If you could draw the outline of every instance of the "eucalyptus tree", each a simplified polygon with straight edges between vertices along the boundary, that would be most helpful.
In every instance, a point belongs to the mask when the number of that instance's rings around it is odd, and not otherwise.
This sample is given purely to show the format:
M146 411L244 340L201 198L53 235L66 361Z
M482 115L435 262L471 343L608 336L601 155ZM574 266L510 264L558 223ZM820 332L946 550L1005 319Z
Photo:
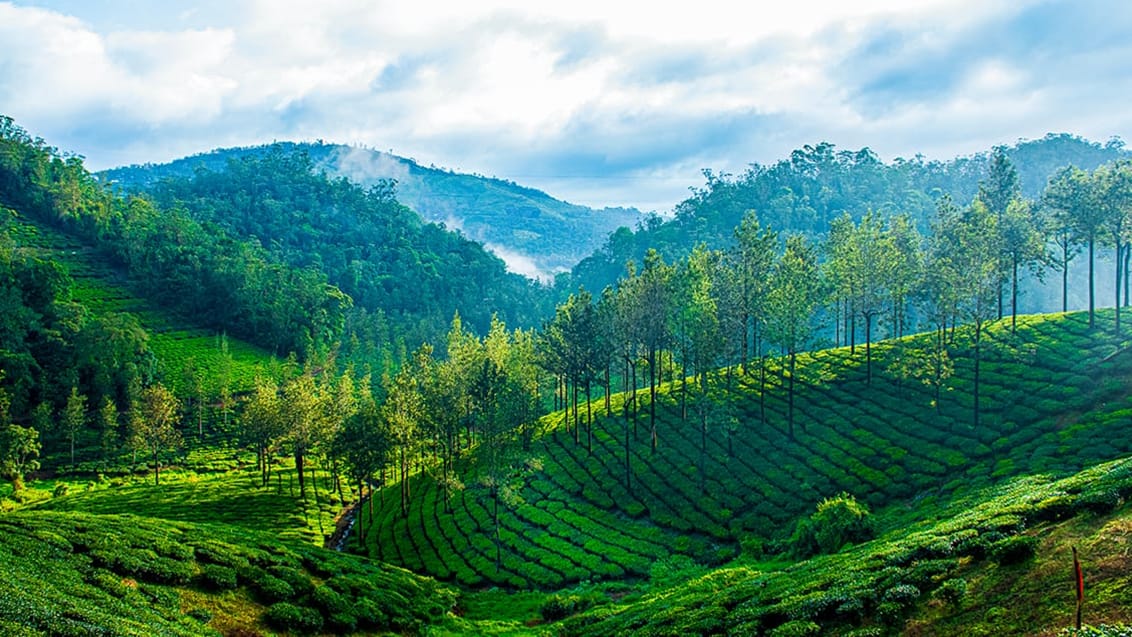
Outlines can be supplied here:
M1097 169L1094 174L1094 182L1097 190L1096 201L1103 213L1104 241L1115 248L1115 328L1119 333L1121 318L1121 300L1120 295L1122 286L1123 262L1129 247L1128 243L1129 233L1132 228L1132 162L1124 160Z
M260 473L261 486L266 486L270 477L271 455L276 443L285 431L280 405L279 386L273 379L257 375L252 391L245 401L241 417L241 437L255 448L257 467Z
M787 239L785 250L772 271L770 290L767 296L768 336L771 341L779 345L787 356L788 364L783 373L787 374L788 416L789 435L794 438L794 410L796 359L798 353L809 346L816 332L815 314L823 296L822 283L815 249L802 235L793 235Z
M711 400L709 393L709 372L717 366L719 357L723 350L722 337L718 315L718 307L712 283L717 277L714 272L720 268L720 254L709 251L701 244L688 256L682 269L680 296L676 302L682 334L681 345L685 365L690 365L694 374L694 385L696 389L695 406L699 416L700 442L699 466L701 491L705 487L706 463L707 426ZM686 383L687 370L683 375Z
M358 411L350 416L339 430L333 443L344 462L348 479L357 488L358 502L362 502L365 482L371 479L388 464L392 443L386 420L383 419L376 405L372 400L364 401ZM358 523L359 539L364 542L366 525ZM369 505L370 524L373 518L373 498L371 494Z
M1038 273L1048 259L1042 228L1042 224L1033 205L1027 200L1016 198L1010 201L1004 214L999 217L997 222L1000 247L1010 272L1011 286L1011 326L1012 332L1016 327L1019 289L1018 280L1020 267L1027 267Z
M924 273L923 264L924 257L923 246L924 239L917 230L912 218L906 214L900 214L889 219L888 240L893 251L894 266L890 273L892 277L888 284L892 305L892 315L893 335L898 338L904 335L905 325L907 317L907 303L922 285Z
M1082 182L1072 178L1073 167L1066 167L1051 176L1039 200L1038 204L1043 214L1044 228L1045 233L1050 236L1057 249L1056 268L1061 271L1062 287L1062 312L1068 312L1068 276L1069 264L1080 252L1081 247L1078 242L1071 216L1071 209L1077 200Z
M744 371L748 371L752 355L761 359L760 328L765 324L765 302L770 276L779 247L779 237L772 229L760 227L756 211L747 211L740 223L734 230L735 245L728 255L735 274L739 320L736 325L738 332L735 337L740 344L740 358Z
M974 203L958 215L950 217L937 230L941 248L949 252L949 267L946 271L948 277L942 282L953 290L955 306L959 316L972 327L973 375L973 425L978 426L981 413L981 342L986 323L994 317L999 276L1000 246L998 236L997 220L980 200L976 199Z
M1067 232L1071 232L1074 242L1086 244L1087 249L1088 265L1089 326L1095 326L1095 245L1103 230L1105 219L1104 209L1097 200L1098 190L1092 176L1083 170L1070 166L1058 172L1051 180L1043 196L1043 205L1052 210ZM1063 308L1067 308L1067 272L1068 258L1066 249L1063 253Z
M846 295L852 311L860 315L865 327L866 369L866 382L871 383L872 369L871 344L874 321L891 300L891 284L898 266L896 249L884 222L877 214L870 211L854 226L851 221L844 223L843 236L834 244L830 260L842 286L842 294Z
M326 437L325 433L328 426L323 389L316 384L313 373L309 370L283 385L279 407L279 415L283 431L282 438L290 447L294 461L300 489L300 496L305 502L306 496L306 484L305 471L307 458Z
M398 459L397 467L400 492L400 506L402 517L408 515L411 496L410 473L412 459L420 442L419 436L421 424L424 419L425 399L423 392L423 379L428 377L432 363L432 345L424 344L415 351L393 379L387 391L386 399L381 408L381 416L386 422Z
M60 424L64 434L69 443L70 455L70 462L74 466L75 458L76 438L85 425L86 417L86 397L78 392L77 388L72 386L63 411L60 416Z
M1006 153L1005 147L999 146L993 150L987 177L979 182L977 198L994 217L998 226L1002 227L1004 218L1012 201L1021 195L1020 181L1016 170ZM1005 266L1009 263L1010 259L1003 259L997 294L997 318L1002 318L1004 314L1003 283L1006 277Z
M635 299L639 305L639 342L642 348L644 363L648 366L650 405L650 440L651 450L655 453L658 443L658 438L656 422L656 406L658 379L657 367L661 354L671 342L671 335L668 326L669 307L671 300L671 290L674 267L665 264L662 256L655 249L650 249L646 255L639 281L639 296Z

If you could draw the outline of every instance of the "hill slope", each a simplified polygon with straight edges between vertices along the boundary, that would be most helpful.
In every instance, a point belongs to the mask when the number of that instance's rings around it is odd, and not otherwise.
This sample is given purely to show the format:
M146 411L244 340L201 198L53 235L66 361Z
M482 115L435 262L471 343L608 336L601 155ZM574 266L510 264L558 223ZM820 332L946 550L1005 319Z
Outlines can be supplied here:
M512 271L531 276L542 276L568 269L599 246L608 233L621 226L633 226L639 217L639 211L620 208L593 209L560 201L541 191L504 180L422 166L413 160L374 150L333 144L281 143L279 147L289 152L307 152L317 167L334 176L345 177L367 188L383 180L397 180L397 199L429 221L446 224L450 228L462 230L472 240L482 242L507 262ZM214 171L223 170L228 160L265 154L270 146L248 148L222 149L173 161L167 164L121 167L99 173L103 178L131 189L147 189L159 180L169 177L188 177L200 166Z
M663 387L657 405L660 448L649 452L647 408L629 412L640 424L620 418L623 396L613 396L610 416L596 400L592 452L584 436L575 444L558 413L543 420L547 432L535 439L510 478L498 526L494 522L490 489L469 464L452 498L452 513L445 512L438 484L425 474L413 477L410 513L404 517L391 497L377 516L365 550L374 557L465 584L490 583L516 587L555 588L577 580L646 577L656 561L683 554L702 564L718 564L735 556L745 542L782 546L794 524L824 498L848 491L875 509L943 500L970 488L1032 473L1073 471L1132 451L1132 431L1124 424L1132 405L1127 379L1132 372L1130 341L1103 328L1090 332L1084 315L1026 316L1012 335L1008 323L993 324L983 342L981 425L972 427L972 360L959 332L950 352L956 371L944 384L937 409L933 389L890 368L897 347L907 353L930 345L926 335L873 346L874 380L866 384L863 350L854 355L845 349L816 352L799 361L795 438L789 437L781 368L772 364L765 375L720 372L714 379L713 399L707 413L705 471L700 473L701 430L695 405L689 406L687 421L681 417L680 382L671 380ZM625 447L629 447L630 483L625 485Z

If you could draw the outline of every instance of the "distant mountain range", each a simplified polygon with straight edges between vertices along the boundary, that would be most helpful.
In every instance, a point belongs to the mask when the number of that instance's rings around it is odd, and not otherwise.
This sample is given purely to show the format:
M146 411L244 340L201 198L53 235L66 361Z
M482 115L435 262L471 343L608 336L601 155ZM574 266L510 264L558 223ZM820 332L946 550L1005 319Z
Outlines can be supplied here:
M513 272L545 278L569 269L602 245L609 233L621 226L633 227L642 214L634 208L613 208L595 209L558 200L544 192L505 180L423 166L410 159L370 149L335 144L283 142L276 144L286 150L307 153L316 165L332 176L341 176L367 187L388 179L396 180L397 199L428 221L442 223L483 244L504 260ZM199 167L221 170L229 159L262 154L275 145L220 149L162 164L135 165L107 170L98 174L102 179L116 182L128 189L141 189L165 177L188 176Z

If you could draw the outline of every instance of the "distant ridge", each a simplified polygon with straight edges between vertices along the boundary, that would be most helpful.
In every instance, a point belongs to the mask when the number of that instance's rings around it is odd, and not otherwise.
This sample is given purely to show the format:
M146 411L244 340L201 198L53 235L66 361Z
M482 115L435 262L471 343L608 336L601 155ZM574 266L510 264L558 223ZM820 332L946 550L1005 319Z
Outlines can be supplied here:
M506 180L422 166L413 160L377 150L335 144L281 142L277 144L252 147L221 149L160 164L135 165L102 171L99 176L129 189L140 189L167 177L191 175L199 166L218 171L231 159L264 153L274 145L295 152L306 152L317 166L333 176L341 176L367 187L389 178L397 181L397 199L430 222L443 223L451 229L459 229L469 238L482 243L503 259L511 270L517 273L545 278L570 268L601 245L609 233L621 226L634 227L641 213L633 208L606 208L599 210L558 200L544 192Z

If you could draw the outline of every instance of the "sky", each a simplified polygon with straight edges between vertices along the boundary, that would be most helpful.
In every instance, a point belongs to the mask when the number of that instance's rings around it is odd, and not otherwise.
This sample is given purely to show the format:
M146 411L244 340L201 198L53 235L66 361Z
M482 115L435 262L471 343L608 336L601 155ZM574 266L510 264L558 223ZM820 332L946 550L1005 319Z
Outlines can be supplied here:
M390 151L428 165L509 179L572 202L593 206L624 205L665 213L703 184L702 169L739 174L751 163L771 164L802 145L828 141L845 150L868 146L885 160L919 154L940 160L1064 131L1098 141L1132 138L1132 3L1121 0L838 0L647 2L584 0L565 2L486 0L158 1L24 0L0 3L0 112L52 145L83 156L93 171L131 163L162 162L219 147L256 145L277 140L336 142Z

